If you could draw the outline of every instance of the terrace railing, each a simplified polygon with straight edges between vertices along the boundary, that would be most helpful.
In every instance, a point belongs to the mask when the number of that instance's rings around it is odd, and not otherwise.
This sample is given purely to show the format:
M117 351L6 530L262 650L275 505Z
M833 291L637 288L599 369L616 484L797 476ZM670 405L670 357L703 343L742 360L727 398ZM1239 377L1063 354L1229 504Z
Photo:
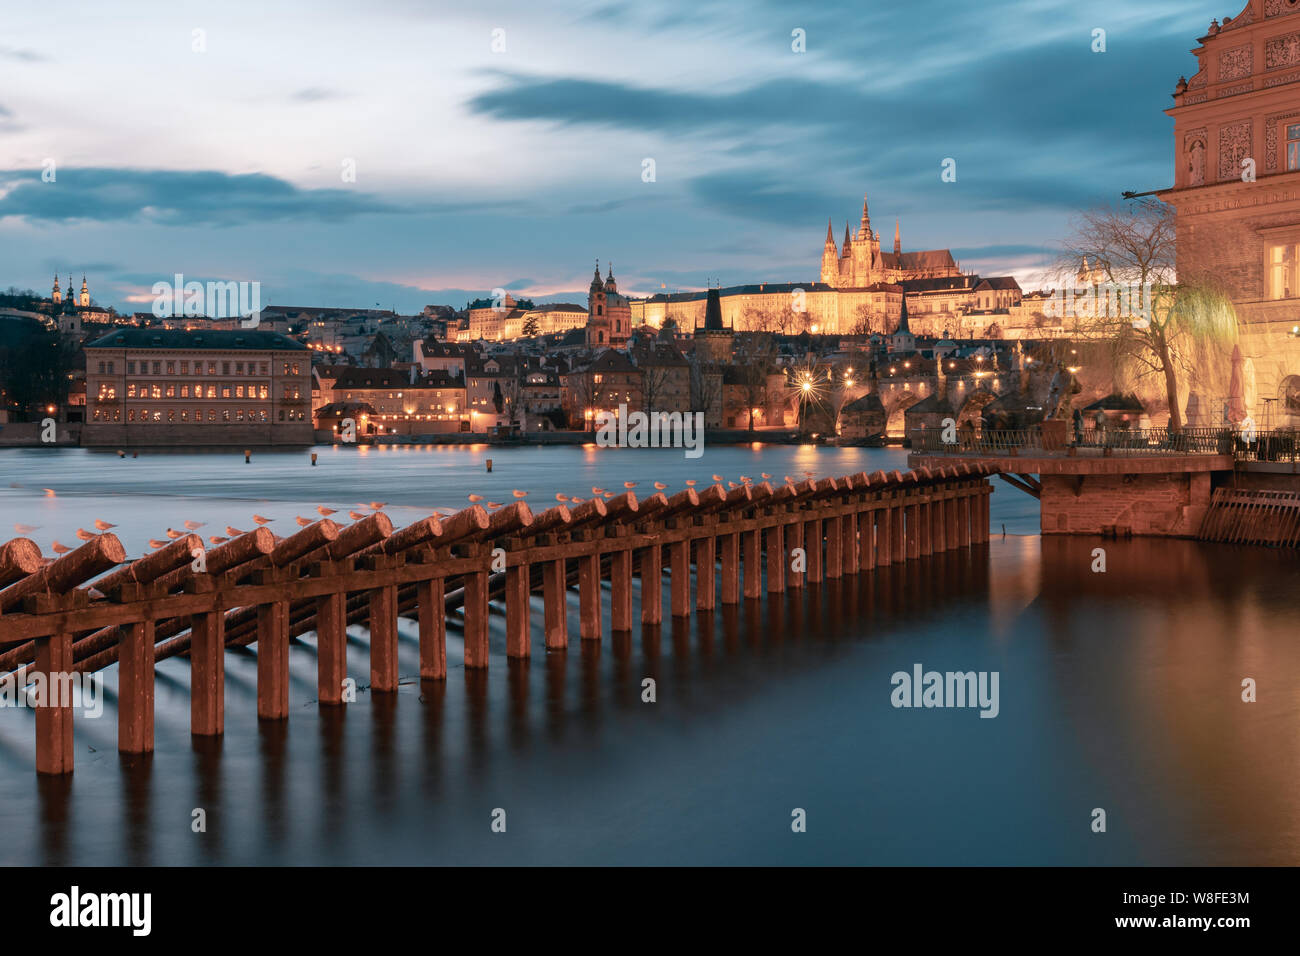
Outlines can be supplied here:
M956 429L926 428L914 429L910 437L913 452L975 456L1096 454L1107 455L1231 455L1238 461L1292 462L1300 460L1300 433L1288 429L1252 433L1225 427L1188 427L1172 432L1166 428L1136 429L1083 429L1079 434L1068 426L1063 440L1036 427L1021 429Z

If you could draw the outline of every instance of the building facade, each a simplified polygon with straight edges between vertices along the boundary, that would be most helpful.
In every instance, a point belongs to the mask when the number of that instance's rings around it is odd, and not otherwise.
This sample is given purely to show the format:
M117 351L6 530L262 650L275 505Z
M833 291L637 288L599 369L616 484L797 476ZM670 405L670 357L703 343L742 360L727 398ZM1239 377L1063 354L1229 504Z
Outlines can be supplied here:
M278 333L251 330L188 332L173 330L122 328L85 345L87 408L81 442L89 446L144 445L226 445L311 444L311 352L304 346Z
M1245 364L1247 410L1259 427L1300 426L1300 3L1295 0L1250 0L1237 16L1213 22L1194 50L1198 69L1190 80L1179 79L1167 114L1173 118L1176 162L1173 187L1158 194L1177 212L1177 268L1180 281L1208 275L1224 286L1236 309ZM1209 407L1213 416L1226 397L1227 383L1216 383L1193 404Z

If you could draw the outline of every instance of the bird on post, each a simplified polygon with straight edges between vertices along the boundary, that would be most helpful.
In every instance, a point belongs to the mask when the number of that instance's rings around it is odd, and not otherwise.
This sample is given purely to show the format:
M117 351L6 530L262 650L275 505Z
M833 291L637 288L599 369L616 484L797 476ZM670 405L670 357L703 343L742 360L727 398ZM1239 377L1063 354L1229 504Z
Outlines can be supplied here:
M245 534L243 531L233 527L234 526L226 526L225 531L227 535L232 536L239 536Z
M477 503L483 501L483 496L474 493L470 493L467 497L471 503Z
M105 531L114 527L116 527L116 525L100 519L96 519L93 523L95 528L101 531Z
M529 492L516 489L511 492L515 498L520 499L525 498Z
M52 550L57 554L65 554L73 549L63 545L56 540L52 541Z
M312 519L306 518L299 516L295 516L295 520L297 524L301 527L307 527L313 523Z
M268 518L255 514L254 513L253 520L258 524L262 526L275 519Z
M79 527L76 531L76 535L80 540L85 541L91 540L93 538L98 536Z
M337 512L337 509L331 509L321 505L316 508L317 512L324 517L326 517Z
M185 528L191 531L203 527L206 523L187 520L183 523Z

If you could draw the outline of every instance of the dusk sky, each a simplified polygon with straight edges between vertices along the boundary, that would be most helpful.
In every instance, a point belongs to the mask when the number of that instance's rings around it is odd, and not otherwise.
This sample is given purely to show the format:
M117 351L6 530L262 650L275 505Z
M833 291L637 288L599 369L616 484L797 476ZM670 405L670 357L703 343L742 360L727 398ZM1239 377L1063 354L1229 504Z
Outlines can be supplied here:
M1163 115L1178 77L1196 71L1190 51L1213 17L1236 16L1242 3L1154 2L829 2L415 2L136 2L128 13L96 1L8 5L0 29L0 283L48 293L53 274L87 276L96 301L125 310L148 310L153 283L173 277L260 281L263 304L380 306L414 313L430 302L457 305L498 286L536 298L580 300L597 257L612 264L624 292L643 293L750 282L815 280L829 216L838 241L868 192L873 225L891 249L895 218L901 218L904 250L949 247L967 270L1016 275L1030 287L1078 211L1133 190L1161 189L1172 182L1172 121ZM943 159L956 159L957 182L941 182ZM1106 30L1106 53L1091 52L1096 28ZM806 53L791 50L795 29L806 31ZM641 178L646 158L654 159L655 182ZM355 183L342 179L348 161L355 162ZM40 178L51 159L56 181Z

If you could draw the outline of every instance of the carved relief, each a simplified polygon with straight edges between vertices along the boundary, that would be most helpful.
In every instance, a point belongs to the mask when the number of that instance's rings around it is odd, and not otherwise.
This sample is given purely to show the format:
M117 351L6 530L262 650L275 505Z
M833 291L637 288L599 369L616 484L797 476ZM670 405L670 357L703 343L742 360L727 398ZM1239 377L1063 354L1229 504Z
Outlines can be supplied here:
M1275 17L1289 13L1300 12L1300 0L1265 0L1264 9L1264 16L1267 18Z
M1268 70L1300 65L1300 33L1293 33L1266 41L1265 48L1265 66Z
M1218 90L1215 98L1222 98L1249 92L1253 89L1253 82L1248 82L1230 87L1223 87Z
M1218 177L1220 181L1235 179L1240 176L1241 160L1250 155L1251 145L1251 121L1221 127L1219 131L1219 162Z
M1270 122L1266 124L1265 137L1266 163L1266 169L1270 171L1276 170L1278 165L1277 146L1277 129L1275 123Z
M1248 45L1220 52L1219 58L1219 81L1224 82L1243 78L1251 75L1253 67L1252 47Z

